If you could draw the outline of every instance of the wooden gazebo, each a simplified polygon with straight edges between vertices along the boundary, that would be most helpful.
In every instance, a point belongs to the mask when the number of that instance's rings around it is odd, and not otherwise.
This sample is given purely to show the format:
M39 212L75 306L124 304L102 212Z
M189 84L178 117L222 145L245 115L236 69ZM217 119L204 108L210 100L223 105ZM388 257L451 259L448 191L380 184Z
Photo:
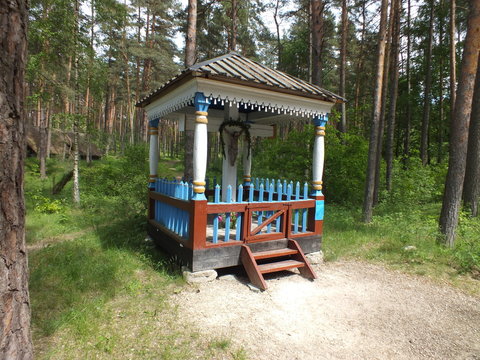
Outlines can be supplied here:
M253 284L265 290L266 284L261 274L298 267L302 275L311 278L315 276L304 254L320 250L324 210L324 198L322 191L325 127L331 107L336 103L344 101L341 97L307 82L270 68L235 53L229 54L191 66L139 102L137 106L144 108L148 114L150 139L150 162L148 232L158 245L181 260L193 271L221 268L243 264ZM251 158L250 139L257 136L273 136L275 124L298 120L311 119L315 126L312 181L311 185L285 180L251 178ZM178 121L180 130L194 130L193 182L162 178L158 173L158 126L165 119ZM207 158L207 132L220 132L224 151L222 181L218 184L206 178ZM243 139L243 183L237 180L238 139Z

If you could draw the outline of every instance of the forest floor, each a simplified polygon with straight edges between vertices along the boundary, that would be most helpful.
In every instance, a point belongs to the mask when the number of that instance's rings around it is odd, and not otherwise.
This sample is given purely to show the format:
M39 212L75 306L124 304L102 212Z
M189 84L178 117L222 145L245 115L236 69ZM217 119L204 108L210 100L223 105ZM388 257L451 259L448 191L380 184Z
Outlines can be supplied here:
M246 285L248 281L241 275L220 277L213 282L187 287L179 294L174 295L173 301L178 305L180 319L195 326L200 333L207 337L231 339L232 343L245 349L248 359L264 360L277 359L281 360L356 359L480 359L480 297L472 296L450 286L434 283L426 277L410 275L359 261L337 261L315 266L318 278L313 282L287 272L279 275L272 274L267 280L268 288L265 292L254 292Z

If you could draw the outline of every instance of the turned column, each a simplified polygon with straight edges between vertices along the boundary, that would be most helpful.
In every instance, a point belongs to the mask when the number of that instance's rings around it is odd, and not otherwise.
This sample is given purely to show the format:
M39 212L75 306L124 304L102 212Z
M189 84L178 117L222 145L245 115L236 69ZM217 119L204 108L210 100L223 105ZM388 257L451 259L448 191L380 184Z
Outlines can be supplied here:
M313 122L315 126L315 136L313 153L312 176L312 180L313 196L319 196L323 195L321 189L322 191L322 184L324 165L324 153L325 147L324 143L325 131L325 126L328 120L327 115L322 115L314 118Z
M243 183L244 187L249 186L251 183L251 166L252 162L251 153L251 149L247 140L246 138L244 142L243 157Z
M312 186L313 190L311 195L315 201L315 206L314 211L309 211L308 220L308 229L316 234L322 234L323 221L324 215L324 197L322 193L322 184L324 164L325 132L325 126L328 119L328 115L322 115L314 118L313 121L315 128L315 136L313 153L312 176Z
M159 119L149 120L149 127L148 132L150 136L150 140L149 163L150 172L149 181L149 188L153 188L156 180L158 176L157 171L158 171L159 153L158 135L158 131Z
M210 104L209 99L205 97L203 93L197 92L195 95L194 103L196 114L194 132L193 164L193 185L194 195L193 200L206 200L205 193L205 187L206 183L205 181L207 161L208 141L207 125L208 123L208 108Z

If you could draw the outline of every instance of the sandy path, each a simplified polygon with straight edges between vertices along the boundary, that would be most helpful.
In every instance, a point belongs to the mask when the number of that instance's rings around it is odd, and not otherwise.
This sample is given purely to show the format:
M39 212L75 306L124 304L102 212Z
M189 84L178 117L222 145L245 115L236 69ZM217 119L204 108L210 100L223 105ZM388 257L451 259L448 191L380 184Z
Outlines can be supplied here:
M283 359L287 360L348 359L480 359L480 299L468 296L454 289L433 284L426 279L413 277L387 270L381 267L358 262L337 262L315 267L319 279L311 282L297 275L271 276L267 282L269 289L262 293L252 292L243 282L223 279L193 287L175 297L179 307L180 316L188 322L193 322L200 332L211 338L228 337L237 345L246 349L250 359L261 360Z

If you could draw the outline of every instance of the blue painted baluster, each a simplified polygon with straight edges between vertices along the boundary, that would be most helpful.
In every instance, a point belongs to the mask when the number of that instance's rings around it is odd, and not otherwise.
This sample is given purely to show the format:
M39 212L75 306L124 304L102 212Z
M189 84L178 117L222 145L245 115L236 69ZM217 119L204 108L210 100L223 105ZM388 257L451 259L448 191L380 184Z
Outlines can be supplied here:
M229 212L226 213L225 226L225 236L224 241L227 242L230 240L230 227L231 213ZM228 185L227 190L227 203L231 203L232 197L232 189L231 185Z
M291 183L289 183L286 190L284 190L284 194L286 191L286 199L287 201L291 201L292 197L293 188L293 184ZM287 223L287 225L286 226L291 228L291 224L288 223L287 220L288 222L287 216L285 216L285 220Z
M183 231L184 237L188 238L189 228L189 214L187 211L183 211L184 215L184 227ZM183 200L188 201L189 190L188 185L186 182L184 182L183 187Z
M181 209L179 209L175 207L174 216L174 221L173 228L175 233L179 234L180 230L181 216ZM174 194L175 198L179 199L182 197L181 196L180 192L181 188L179 183L175 182L174 187Z
M154 220L158 222L159 222L160 210L159 202L160 201L156 200L154 202L154 207L155 215ZM159 190L160 180L158 179L157 178L154 184L154 190L155 192L159 192Z
M184 211L181 209L179 209L179 215L178 234L181 236L183 236L184 226L184 220L185 222L184 215ZM183 183L182 180L179 184L179 199L183 200L184 194L184 190Z
M295 211L294 209L294 233L298 233L299 214L300 209L296 209ZM295 196L295 200L300 200L300 182L297 182L296 185Z
M277 190L278 192L278 201L282 201L282 186L279 179L278 186ZM276 231L279 232L281 231L280 224L281 226L281 216L279 216L276 220Z
M268 201L271 202L273 201L274 189L274 184L272 183L268 189ZM268 226L267 224L267 233L271 233L271 222ZM268 217L270 217L273 215L273 211L268 211L267 214Z
M241 213L237 213L236 228L236 233L235 238L237 241L242 239L239 237L241 236L242 220L242 215ZM237 201L239 202L243 202L243 186L241 185L240 184L238 188Z
M262 183L260 186L259 192L259 196L258 200L259 202L263 202L264 200L264 186ZM263 211L259 211L257 212L258 216L258 220L257 223L259 225L262 223L263 219Z
M304 192L303 197L304 199L308 199L308 184L306 181L304 184L303 194Z
M215 214L215 216L213 220L213 243L218 243L218 229L219 223L218 225L219 220L218 218L219 214ZM214 203L219 203L220 199L220 185L218 184L216 184L215 188L214 199Z
M249 188L249 200L248 200L251 204L254 200L254 187L252 183Z
M174 218L172 212L173 211L168 211L167 216L167 227L168 229L173 231L173 226ZM172 196L173 183L170 180L168 183L168 196ZM172 210L169 205L169 209L167 210Z
M283 183L283 187L284 195L286 195L288 187L287 189L287 180L284 180Z
M268 190L270 187L270 180L268 177L265 182L265 188L268 192Z
M164 203L160 203L159 201L159 213L160 217L159 218L159 222L163 225L165 225L165 210L166 204ZM159 184L159 190L164 196L165 192L165 179L161 179L160 183Z
M255 180L255 188L258 189L259 188L259 184L260 180L261 179L257 178Z

